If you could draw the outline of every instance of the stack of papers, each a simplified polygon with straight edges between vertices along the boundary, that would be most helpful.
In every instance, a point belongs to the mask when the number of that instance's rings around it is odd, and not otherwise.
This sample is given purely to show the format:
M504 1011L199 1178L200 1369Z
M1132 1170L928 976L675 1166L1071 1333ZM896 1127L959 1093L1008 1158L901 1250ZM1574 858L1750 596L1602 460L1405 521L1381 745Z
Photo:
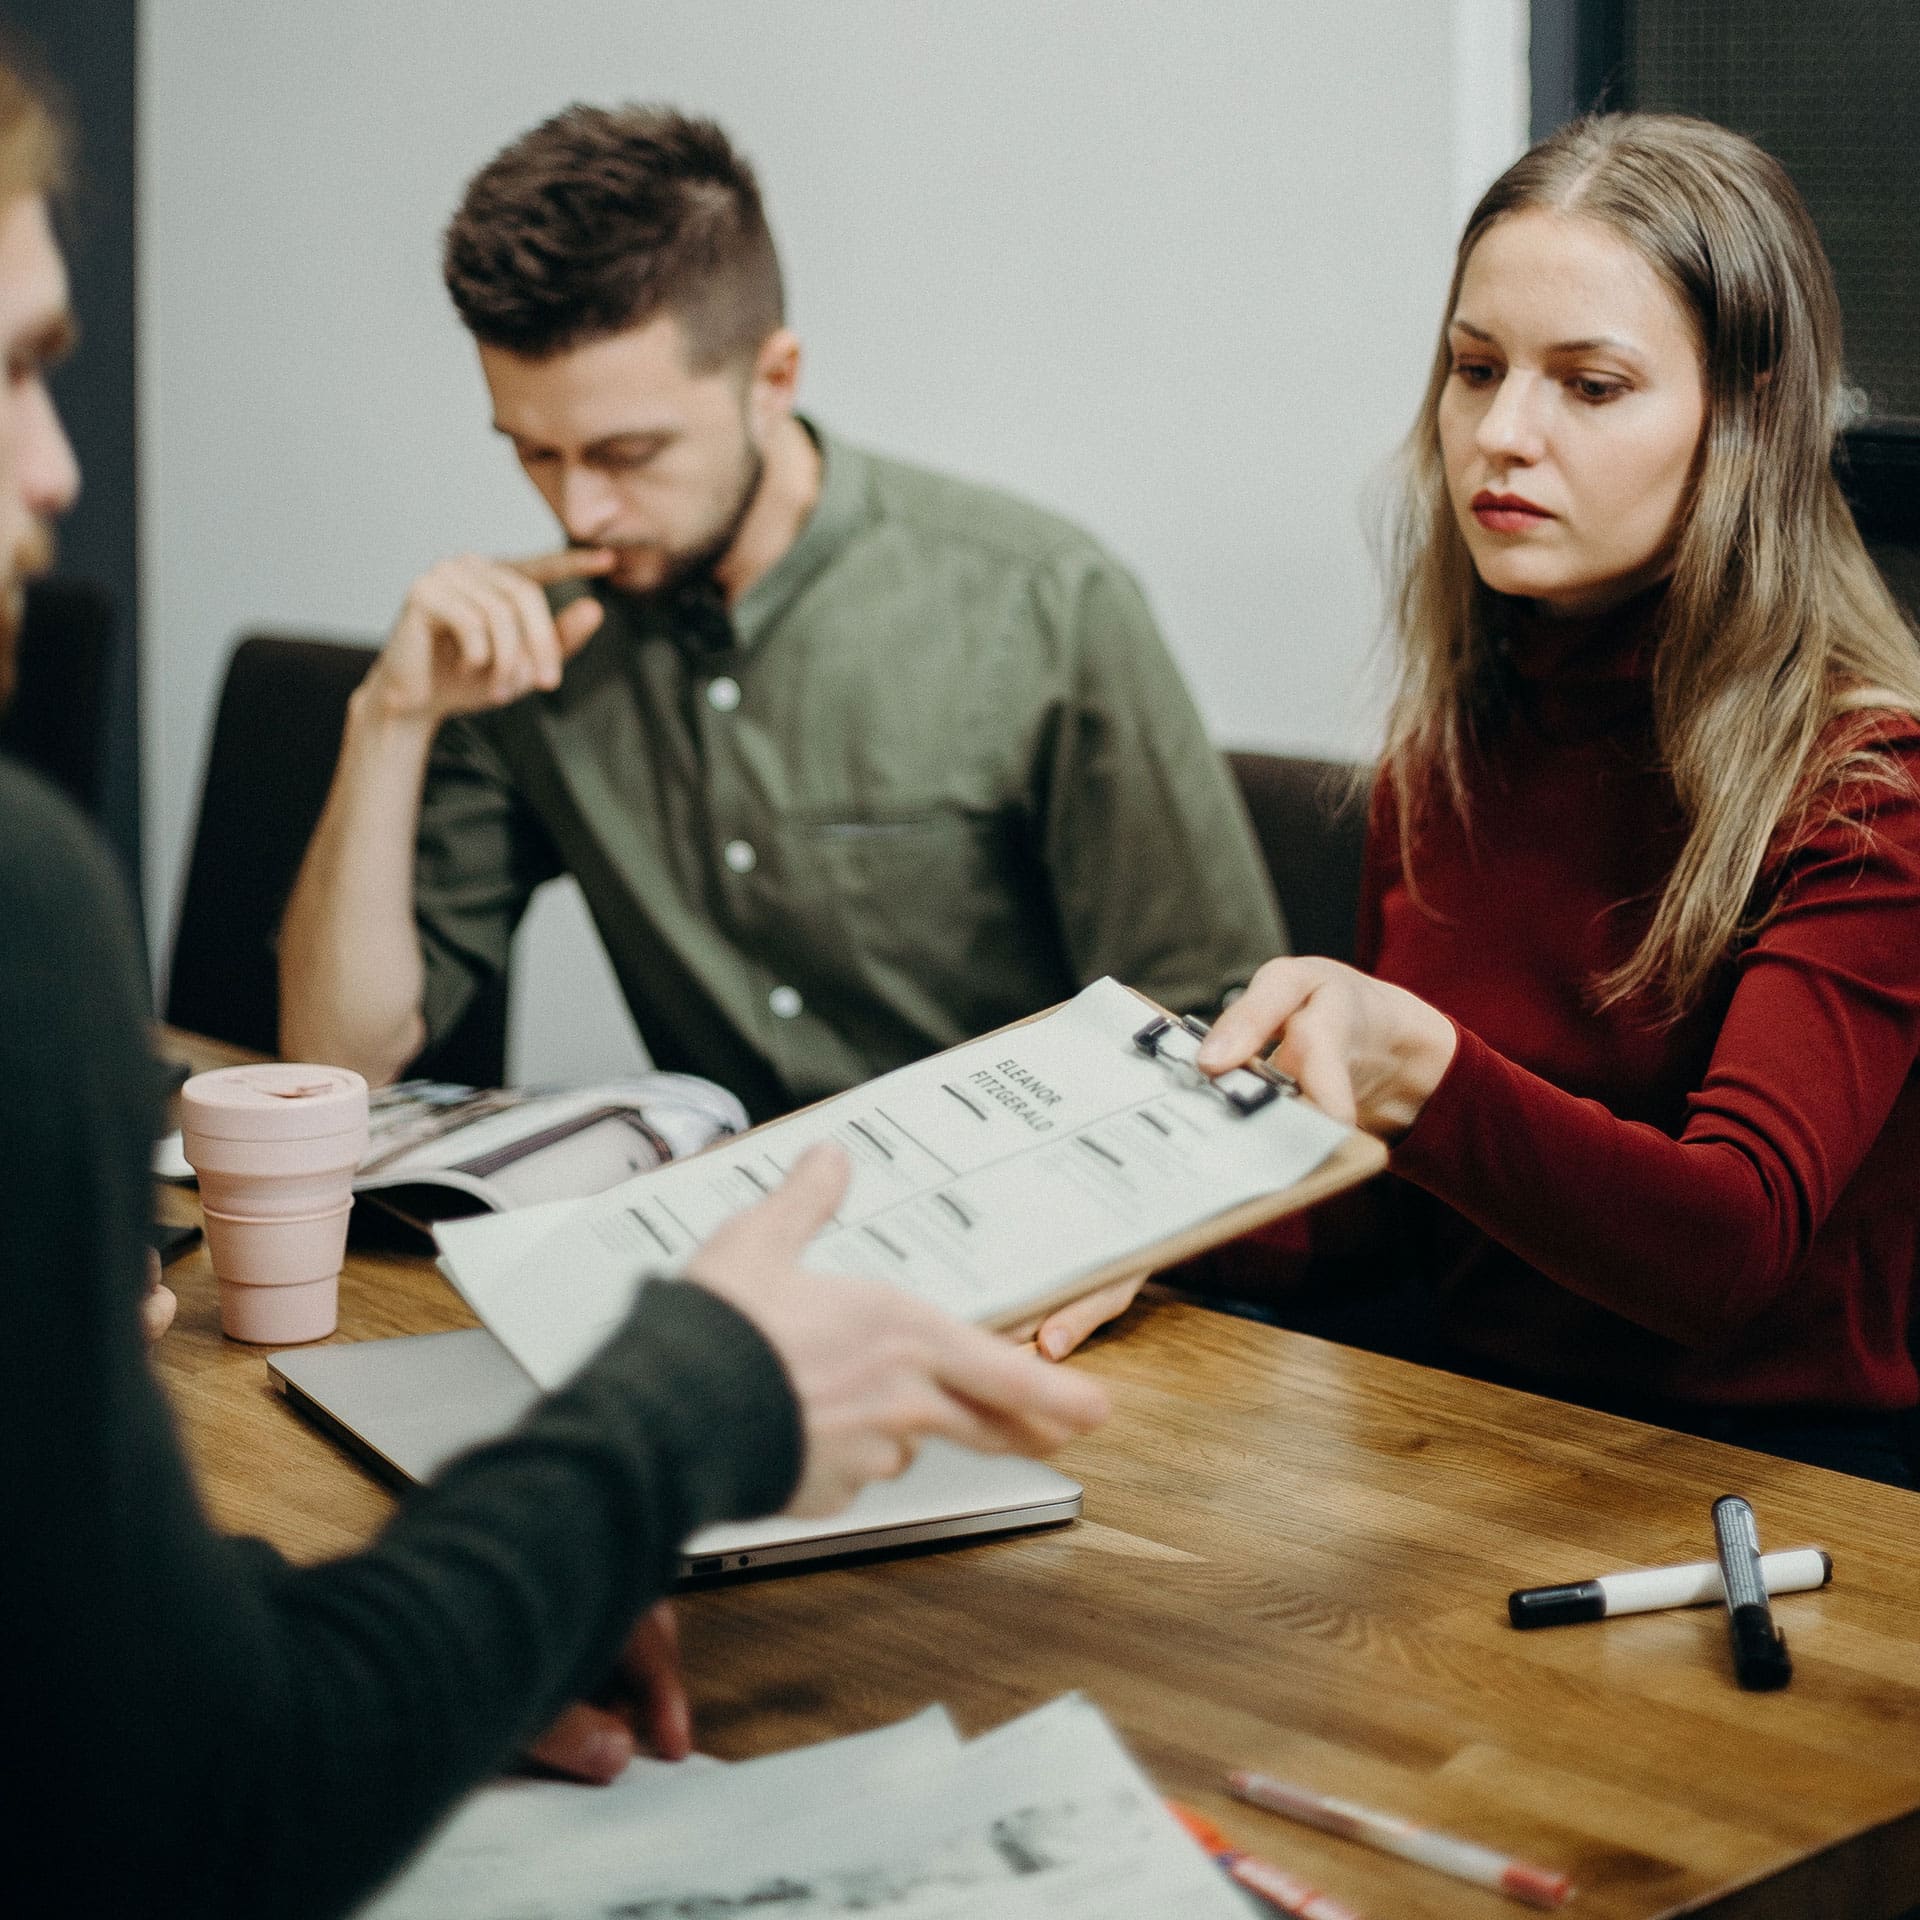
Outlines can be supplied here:
M1071 1694L969 1743L939 1708L889 1728L739 1765L636 1763L608 1789L522 1781L487 1788L469 1800L401 1878L363 1912L363 1920L741 1920L770 1912L791 1920L860 1914L895 1920L1062 1920L1063 1915L1095 1920L1246 1920L1243 1901L1175 1822L1095 1706Z

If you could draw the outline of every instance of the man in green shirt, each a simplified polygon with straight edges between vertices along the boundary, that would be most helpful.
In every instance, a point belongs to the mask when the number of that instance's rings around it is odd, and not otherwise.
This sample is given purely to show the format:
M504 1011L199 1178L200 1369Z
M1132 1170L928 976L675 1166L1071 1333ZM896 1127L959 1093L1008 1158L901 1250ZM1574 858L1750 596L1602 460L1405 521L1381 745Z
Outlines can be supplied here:
M445 279L478 348L497 424L566 533L566 551L513 566L472 557L442 563L416 582L381 659L354 699L335 786L288 911L282 942L282 1041L290 1057L334 1059L384 1082L456 1021L480 984L499 972L532 889L563 872L579 881L646 1044L659 1064L720 1080L764 1119L1032 1012L1108 972L1181 1010L1210 1010L1284 944L1270 888L1239 802L1131 578L1083 532L1006 496L866 454L793 413L799 357L754 179L717 127L664 110L573 108L526 135L476 175L446 237Z

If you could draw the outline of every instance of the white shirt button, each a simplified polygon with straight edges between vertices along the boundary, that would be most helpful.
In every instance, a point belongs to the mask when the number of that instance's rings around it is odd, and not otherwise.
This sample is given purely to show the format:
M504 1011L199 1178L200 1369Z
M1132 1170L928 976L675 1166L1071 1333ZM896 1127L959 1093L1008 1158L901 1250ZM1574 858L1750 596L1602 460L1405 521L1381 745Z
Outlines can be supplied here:
M779 985L772 989L768 997L769 1010L779 1019L792 1019L802 1012L804 1004L801 994L790 985Z
M741 690L736 680L726 676L714 678L707 686L706 697L710 706L717 712L730 713L739 706L741 699Z
M723 850L723 858L726 865L733 873L742 875L752 872L757 865L757 854L752 845L743 840L736 839L727 843Z

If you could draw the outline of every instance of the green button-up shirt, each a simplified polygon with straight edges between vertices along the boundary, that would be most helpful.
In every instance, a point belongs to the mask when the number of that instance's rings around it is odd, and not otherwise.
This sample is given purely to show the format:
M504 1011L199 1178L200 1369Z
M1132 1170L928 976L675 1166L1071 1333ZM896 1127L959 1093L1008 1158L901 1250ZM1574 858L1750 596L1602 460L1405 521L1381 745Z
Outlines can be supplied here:
M1038 1010L1108 972L1180 1010L1208 1010L1284 945L1277 909L1241 805L1132 579L1083 532L1031 506L821 437L821 497L796 543L724 619L604 590L606 620L554 691L446 724L435 747L421 812L416 889L429 1035L447 1032L481 980L506 965L512 934L536 886L566 871L577 878L649 1051L661 1066L704 1074L733 1089L757 1119L784 1111Z

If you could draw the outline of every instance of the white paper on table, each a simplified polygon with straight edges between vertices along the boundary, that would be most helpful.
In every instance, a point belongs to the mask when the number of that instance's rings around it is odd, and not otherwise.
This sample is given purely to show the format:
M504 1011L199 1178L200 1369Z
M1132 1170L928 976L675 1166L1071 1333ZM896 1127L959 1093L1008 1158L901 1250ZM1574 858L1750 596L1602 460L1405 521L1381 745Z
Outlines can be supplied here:
M801 1835L789 1829L770 1837L765 1854L787 1853L778 1873L805 1886L812 1902L777 1911L829 1916L882 1912L892 1920L1161 1920L1245 1920L1246 1904L1173 1817L1098 1709L1079 1695L1068 1695L967 1745L948 1768L923 1770L841 1836L819 1836L820 1865L801 1865ZM727 1878L694 1887L694 1901L635 1909L635 1920L663 1920L678 1912L751 1914L767 1880L749 1886L737 1870Z
M646 1272L674 1274L718 1225L774 1188L804 1149L820 1139L838 1142L853 1163L852 1185L836 1217L806 1251L805 1267L882 1278L977 1323L1008 1324L1075 1281L1239 1205L1297 1184L1340 1144L1348 1130L1300 1098L1280 1098L1243 1117L1215 1092L1133 1047L1132 1037L1152 1015L1140 999L1110 979L1096 982L1049 1016L909 1066L753 1134L643 1175L584 1202L539 1210L553 1228L530 1246L521 1214L452 1222L437 1229L444 1269L474 1310L540 1386L561 1386L621 1323Z
M539 1920L548 1915L603 1915L618 1889L668 1861L725 1855L738 1828L768 1818L838 1819L846 1806L880 1789L883 1781L949 1758L960 1750L959 1735L944 1707L934 1706L892 1727L725 1768L702 1754L676 1764L639 1757L613 1784L596 1788L555 1781L507 1780L484 1787L465 1800L403 1873L358 1914L358 1920Z
M507 1788L476 1797L367 1916L379 1920L674 1920L689 1913L724 1920L770 1911L802 1920L881 1912L893 1920L1202 1920L1244 1920L1245 1906L1183 1832L1095 1707L1070 1695L963 1747L941 1715L763 1760L699 1772L654 1768L631 1789Z

